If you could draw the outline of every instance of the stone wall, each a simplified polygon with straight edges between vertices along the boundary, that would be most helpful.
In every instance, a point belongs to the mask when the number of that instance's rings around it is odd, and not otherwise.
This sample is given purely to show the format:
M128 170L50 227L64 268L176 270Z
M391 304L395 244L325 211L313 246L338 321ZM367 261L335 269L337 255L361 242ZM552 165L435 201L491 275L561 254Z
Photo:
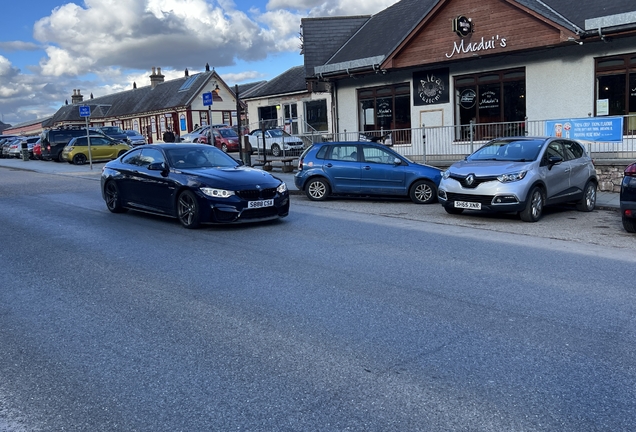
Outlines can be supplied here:
M623 177L624 171L628 164L624 161L606 161L601 162L595 161L595 165L599 184L598 191L616 192L620 192L620 187Z

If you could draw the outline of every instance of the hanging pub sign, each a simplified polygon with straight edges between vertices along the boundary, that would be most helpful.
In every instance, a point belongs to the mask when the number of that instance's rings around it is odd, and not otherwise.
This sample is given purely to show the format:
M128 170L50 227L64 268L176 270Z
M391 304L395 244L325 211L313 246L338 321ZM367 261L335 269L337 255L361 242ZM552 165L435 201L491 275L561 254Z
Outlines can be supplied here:
M413 87L414 105L418 106L440 104L449 102L449 69L446 68L429 71L413 73Z
M467 36L473 32L473 27L471 19L464 16L460 15L453 20L452 25L453 32L455 32L458 36L462 38Z

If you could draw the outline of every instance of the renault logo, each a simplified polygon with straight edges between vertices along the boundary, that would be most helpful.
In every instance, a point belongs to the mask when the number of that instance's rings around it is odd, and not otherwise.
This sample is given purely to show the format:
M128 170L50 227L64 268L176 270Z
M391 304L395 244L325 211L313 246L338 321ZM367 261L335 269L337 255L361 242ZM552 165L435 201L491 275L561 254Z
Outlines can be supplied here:
M465 181L468 186L472 186L475 181L475 175L471 173L467 176Z

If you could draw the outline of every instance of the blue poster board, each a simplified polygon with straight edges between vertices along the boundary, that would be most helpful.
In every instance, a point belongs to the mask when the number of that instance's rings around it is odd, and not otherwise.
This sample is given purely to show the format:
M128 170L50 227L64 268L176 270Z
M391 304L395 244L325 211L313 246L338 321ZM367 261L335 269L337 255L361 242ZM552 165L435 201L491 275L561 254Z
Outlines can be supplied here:
M622 142L623 138L623 117L589 117L591 118L571 119L565 119L550 121L546 121L546 135L580 140L602 142Z

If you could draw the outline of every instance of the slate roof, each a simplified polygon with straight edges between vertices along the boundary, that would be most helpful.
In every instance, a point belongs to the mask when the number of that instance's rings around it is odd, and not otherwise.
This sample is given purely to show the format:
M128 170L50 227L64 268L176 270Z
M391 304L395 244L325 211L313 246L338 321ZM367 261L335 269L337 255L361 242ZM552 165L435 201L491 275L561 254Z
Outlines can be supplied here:
M249 99L260 98L273 95L281 95L293 93L306 92L307 90L307 86L305 78L304 66L295 66L274 78L258 88L247 97L241 96L242 99Z
M314 67L322 65L328 61L362 26L365 23L370 19L370 15L362 16L338 17L316 18L305 18L301 20L301 24L303 31L303 44L301 52L304 56L305 73L308 77L314 74Z
M247 98L261 87L267 83L267 81L263 80L264 81L260 81L251 83L240 84L239 87L239 97L242 99Z
M204 85L212 78L221 81L214 71L208 71L158 83L154 88L150 85L87 100L77 104L66 105L62 107L53 115L52 123L84 121L84 118L79 116L79 105L90 105L92 119L103 117L121 117L158 111L175 108L188 106L199 93ZM191 85L185 90L179 90L188 79L192 79Z
M452 3L452 0L402 0L374 15L360 25L359 29L335 51L331 45L322 46L320 37L324 32L311 26L303 27L304 52L312 54L305 60L307 77L315 76L322 72L345 71L350 68L369 68L377 66L397 48L440 1L448 1ZM631 22L636 24L636 1L630 0L513 0L557 24L582 35L592 35L596 29L586 28L586 20L619 14L634 13ZM320 64L320 60L329 55L329 59ZM588 26L595 23L597 21L588 21Z

